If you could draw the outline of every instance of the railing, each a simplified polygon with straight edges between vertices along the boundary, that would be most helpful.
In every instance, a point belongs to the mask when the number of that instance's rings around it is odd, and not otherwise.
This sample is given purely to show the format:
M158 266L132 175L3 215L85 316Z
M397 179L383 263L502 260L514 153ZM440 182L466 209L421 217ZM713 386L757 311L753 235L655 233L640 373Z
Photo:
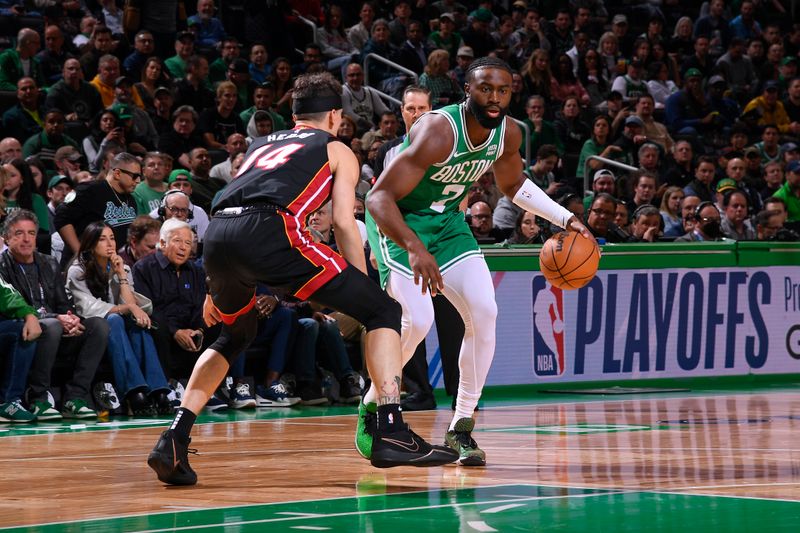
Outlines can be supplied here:
M512 118L522 130L524 133L524 150L525 154L524 167L526 170L531 164L531 154L530 139L531 135L529 126L524 122L512 117Z
M397 70L412 77L414 85L418 83L418 75L414 72L406 68L375 53L369 53L364 59L363 67L365 78L365 85L369 86L369 63L373 60L378 61L387 65L392 68ZM375 87L372 87L377 93L382 98L391 102L398 106L402 105L401 101L379 90Z
M317 35L316 31L317 27L314 22L298 14L297 17L299 20L311 28L312 34L312 42L317 44ZM304 50L302 50L295 48L295 51L301 55L304 55Z
M628 172L640 172L639 168L596 155L588 156L584 165L584 193L587 197L592 194L592 178L590 170L589 163L592 160L597 160L607 165L624 170Z

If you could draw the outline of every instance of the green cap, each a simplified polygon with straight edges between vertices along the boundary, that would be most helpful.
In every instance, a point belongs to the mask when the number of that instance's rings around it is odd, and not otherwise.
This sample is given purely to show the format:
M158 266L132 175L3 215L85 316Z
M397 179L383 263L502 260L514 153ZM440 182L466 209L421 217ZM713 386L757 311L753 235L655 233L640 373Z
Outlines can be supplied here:
M703 77L701 72L696 68L691 68L686 71L684 78L688 78L693 77L698 77L702 78Z
M191 175L189 171L184 169L176 169L171 172L168 179L168 184L171 184L178 180L185 181L192 183Z
M738 188L736 181L730 178L725 178L720 180L717 184L716 189L717 192L723 193L729 190L737 190Z
M800 58L796 56L787 56L781 59L781 65L786 65L790 63L796 63L800 62Z
M59 184L63 182L69 184L70 187L74 187L74 183L72 179L67 176L63 175L57 174L50 179L48 183L48 190L53 188Z
M133 117L132 111L129 105L125 104L118 103L111 106L110 110L115 113L120 120L127 120Z

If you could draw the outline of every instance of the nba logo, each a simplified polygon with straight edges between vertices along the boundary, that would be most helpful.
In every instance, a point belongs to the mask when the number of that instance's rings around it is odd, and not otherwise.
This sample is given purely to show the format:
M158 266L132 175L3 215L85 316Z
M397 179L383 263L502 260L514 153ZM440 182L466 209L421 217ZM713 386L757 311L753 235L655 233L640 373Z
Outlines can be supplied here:
M562 290L549 284L542 275L533 277L532 285L533 335L533 370L535 375L539 377L551 377L563 375L565 368L564 343L563 294Z

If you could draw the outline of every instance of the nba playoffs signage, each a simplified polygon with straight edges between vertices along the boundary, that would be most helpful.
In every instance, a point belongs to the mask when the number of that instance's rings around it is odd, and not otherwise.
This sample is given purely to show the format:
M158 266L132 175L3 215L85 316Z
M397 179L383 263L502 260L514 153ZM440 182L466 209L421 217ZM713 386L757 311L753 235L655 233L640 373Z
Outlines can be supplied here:
M548 381L588 381L800 372L800 269L793 267L767 267L763 268L719 268L647 270L601 270L587 286L579 290L563 291L551 286L539 272L493 272L498 302L497 350L488 381L490 385L529 383ZM435 344L435 334L428 339Z

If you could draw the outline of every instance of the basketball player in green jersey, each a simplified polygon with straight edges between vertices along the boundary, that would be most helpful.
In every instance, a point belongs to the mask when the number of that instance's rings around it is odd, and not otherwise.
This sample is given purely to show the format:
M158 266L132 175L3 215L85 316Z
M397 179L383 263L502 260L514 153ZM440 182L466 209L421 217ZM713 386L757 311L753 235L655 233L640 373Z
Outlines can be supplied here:
M498 188L519 206L548 220L557 226L582 233L587 238L594 239L583 224L524 176L520 154L521 134L513 120L505 117L511 96L512 72L505 62L496 58L482 58L472 63L466 74L466 102L427 113L415 123L397 155L379 178L367 199L367 220L369 241L378 262L382 285L403 307L401 341L405 364L434 322L431 296L440 292L457 308L465 323L465 333L459 357L460 379L455 413L445 437L445 443L459 453L461 465L485 466L485 454L470 436L475 424L472 415L479 399L495 351L495 325L497 312L491 275L459 205L469 188L488 168L493 167ZM356 447L363 456L369 457L376 393L371 387L359 407Z

